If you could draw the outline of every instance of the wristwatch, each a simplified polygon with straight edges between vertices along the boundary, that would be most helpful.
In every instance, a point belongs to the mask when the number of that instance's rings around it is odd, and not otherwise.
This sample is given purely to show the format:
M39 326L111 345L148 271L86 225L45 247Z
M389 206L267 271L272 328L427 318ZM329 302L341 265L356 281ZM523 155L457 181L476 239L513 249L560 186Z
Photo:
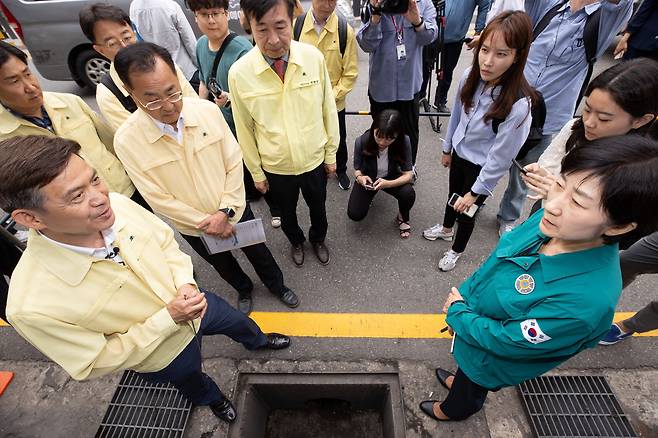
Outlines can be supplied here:
M233 218L235 215L235 210L229 207L220 209L218 210L226 214L228 218Z
M414 25L412 22L412 26L414 27L414 31L415 30L420 27L424 24L424 18L422 17L421 16L420 21L417 25Z

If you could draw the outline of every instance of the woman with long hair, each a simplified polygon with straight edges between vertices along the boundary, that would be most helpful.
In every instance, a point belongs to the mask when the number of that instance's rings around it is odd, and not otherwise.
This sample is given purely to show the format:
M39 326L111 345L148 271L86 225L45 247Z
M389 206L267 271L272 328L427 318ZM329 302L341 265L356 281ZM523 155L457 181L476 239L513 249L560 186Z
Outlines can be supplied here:
M465 249L474 227L477 209L493 191L500 178L507 172L529 134L532 119L531 104L538 99L537 93L526 81L523 72L532 39L532 25L529 16L521 11L508 11L499 15L486 26L478 42L472 66L461 79L458 92L459 100L453 107L443 148L442 165L450 168L448 202L446 206L443 223L437 224L422 233L427 240L454 240L452 248L444 254L439 263L439 270L444 271L452 270ZM458 225L456 232L452 231L456 221ZM499 122L496 130L494 122Z
M408 238L411 232L411 227L409 223L411 209L415 201L415 192L411 184L413 179L411 145L409 137L403 133L400 111L388 109L375 115L371 128L362 135L356 139L354 151L355 184L350 195L347 214L353 221L359 221L365 218L368 213L371 202L374 197L380 190L396 198L398 202L398 211L396 218L401 238Z
M658 62L647 58L639 58L611 66L593 79L588 86L585 95L585 103L582 116L574 118L565 125L536 163L526 166L527 175L522 176L529 188L535 192L530 199L543 199L553 182L552 176L559 175L563 157L572 149L589 141L605 137L628 134L646 135L658 140L658 123L655 118L658 114Z

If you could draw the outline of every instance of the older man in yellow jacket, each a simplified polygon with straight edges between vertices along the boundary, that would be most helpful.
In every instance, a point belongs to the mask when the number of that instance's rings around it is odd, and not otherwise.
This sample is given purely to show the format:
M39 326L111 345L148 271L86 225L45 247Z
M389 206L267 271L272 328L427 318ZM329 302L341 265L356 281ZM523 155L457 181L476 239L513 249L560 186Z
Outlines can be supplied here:
M206 100L196 99L183 99L171 56L164 48L151 43L137 43L121 51L115 60L118 73L140 107L118 130L115 137L115 148L128 173L154 210L170 219L185 239L238 293L238 308L247 314L251 311L253 284L230 251L210 254L200 238L203 233L226 238L233 234L233 224L255 219L246 201L243 179L242 153L217 105ZM289 307L297 307L300 303L295 293L285 286L282 272L266 245L261 243L241 248L267 288Z
M111 190L122 194L148 208L148 206L133 185L120 162L114 154L113 143L113 132L83 100L73 94L42 92L38 79L31 72L27 63L27 55L17 48L4 42L0 42L0 101L3 105L0 109L0 140L20 135L37 135L58 136L74 140L82 145L81 155L93 166Z
M256 187L262 194L270 190L281 212L282 228L291 245L291 258L298 267L304 264L304 243L306 239L297 219L297 206L300 190L309 208L310 221L309 240L317 258L322 265L330 263L330 253L325 243L328 227L325 204L327 177L336 173L336 152L339 140L338 120L335 100L331 82L324 58L317 49L307 44L291 41L294 0L283 0L276 2L263 2L259 0L243 0L240 4L253 32L256 47L233 64L228 77L232 98L233 114L239 143L244 155L244 161L253 178Z
M11 138L0 143L0 207L11 213L16 222L30 229L28 246L12 276L7 307L8 319L18 333L77 380L92 378L125 369L135 370L149 381L170 382L195 404L210 406L214 414L228 422L235 421L235 409L211 379L202 372L200 344L194 340L195 336L225 334L251 350L261 348L279 349L288 347L290 338L277 334L264 335L255 323L213 293L200 291L193 278L191 259L179 249L172 231L164 222L118 193L111 193L95 171L79 156L80 146L75 142L57 137L29 136Z

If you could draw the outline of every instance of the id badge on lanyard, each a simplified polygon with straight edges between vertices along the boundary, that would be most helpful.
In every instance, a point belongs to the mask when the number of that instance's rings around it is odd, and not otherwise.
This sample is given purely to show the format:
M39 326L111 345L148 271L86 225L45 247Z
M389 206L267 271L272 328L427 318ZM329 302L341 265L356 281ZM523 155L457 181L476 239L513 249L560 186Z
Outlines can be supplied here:
M402 21L399 28L397 24L394 16L391 17L395 29L397 42L396 47L397 59L398 61L406 59L406 48L404 42L404 26Z

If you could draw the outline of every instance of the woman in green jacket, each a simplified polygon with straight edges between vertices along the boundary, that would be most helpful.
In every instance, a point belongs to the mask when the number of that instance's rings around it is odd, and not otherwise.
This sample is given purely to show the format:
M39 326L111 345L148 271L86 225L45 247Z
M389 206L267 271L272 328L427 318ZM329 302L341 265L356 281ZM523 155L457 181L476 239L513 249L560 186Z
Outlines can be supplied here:
M505 234L494 251L481 267L457 289L453 287L445 303L446 320L454 336L454 356L459 368L455 374L439 368L436 372L438 379L450 392L443 402L432 400L421 402L420 409L435 420L462 420L480 410L488 392L515 385L549 371L586 348L592 348L609 329L622 288L617 242L631 232L645 235L658 229L658 219L653 210L658 200L658 143L638 136L619 136L595 140L572 150L563 160L562 172L549 192L545 206L512 232Z

